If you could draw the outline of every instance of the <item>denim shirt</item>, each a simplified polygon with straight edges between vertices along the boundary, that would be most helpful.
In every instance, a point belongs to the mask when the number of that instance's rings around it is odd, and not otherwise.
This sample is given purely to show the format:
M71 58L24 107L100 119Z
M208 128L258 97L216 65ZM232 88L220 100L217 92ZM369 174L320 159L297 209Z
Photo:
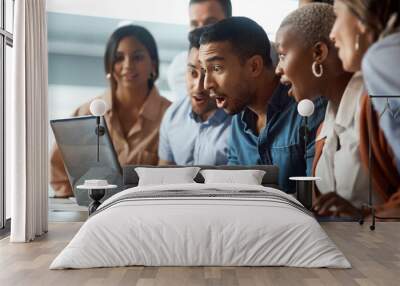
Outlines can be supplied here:
M246 122L249 122L249 118L251 118L256 115L250 110L246 108L243 112L233 116L232 120L232 124L230 134L228 141L228 165L261 165L262 161L260 155L258 151L258 137L248 126Z
M280 84L275 90L267 107L267 123L258 136L254 132L256 125L257 115L253 113L250 109L246 109L241 113L234 116L232 123L231 137L229 143L228 164L235 165L252 165L256 164L277 165L279 168L279 185L285 192L290 193L295 192L295 183L288 178L292 176L304 176L311 175L315 148L315 138L317 130L324 118L327 101L321 98L314 100L315 108L314 114L308 120L308 128L309 130L306 148L305 146L303 130L304 119L297 113L297 104L294 99L287 95L288 88Z

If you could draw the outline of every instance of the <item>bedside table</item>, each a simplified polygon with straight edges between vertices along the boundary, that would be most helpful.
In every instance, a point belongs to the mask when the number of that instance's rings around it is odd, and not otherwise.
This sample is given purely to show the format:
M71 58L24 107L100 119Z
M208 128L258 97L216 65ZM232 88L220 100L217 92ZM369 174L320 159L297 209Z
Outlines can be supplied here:
M80 185L75 188L80 189L84 189L88 190L88 195L92 200L88 207L89 215L89 216L97 210L101 203L100 200L104 197L106 189L112 189L117 187L117 185L109 185L107 184L103 185L87 184L86 181L90 181L91 180L86 180L84 185ZM96 181L98 180L93 180Z
M308 209L309 210L311 210L312 206L312 196L315 186L315 181L318 181L322 179L319 177L291 177L288 179L296 182L296 199L302 203L304 207Z

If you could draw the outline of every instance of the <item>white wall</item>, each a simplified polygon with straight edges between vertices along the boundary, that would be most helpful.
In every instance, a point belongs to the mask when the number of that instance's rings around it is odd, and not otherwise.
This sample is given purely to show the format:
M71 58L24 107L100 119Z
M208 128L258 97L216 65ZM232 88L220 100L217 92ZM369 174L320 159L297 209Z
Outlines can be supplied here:
M105 90L104 88L95 86L82 86L60 85L55 85L49 84L49 119L55 119L69 117L76 109L78 107L84 103L97 96L102 94Z
M145 21L174 24L181 24L185 25L189 22L187 12L188 0L113 0L114 1L105 0L47 0L47 11L52 12L65 13L92 16L125 19L132 19L138 21Z

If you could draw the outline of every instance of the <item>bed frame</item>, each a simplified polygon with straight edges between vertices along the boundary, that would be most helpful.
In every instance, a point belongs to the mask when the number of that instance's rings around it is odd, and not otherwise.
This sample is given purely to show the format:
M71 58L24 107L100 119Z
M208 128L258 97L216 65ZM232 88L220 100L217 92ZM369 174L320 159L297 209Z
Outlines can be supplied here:
M262 180L262 185L268 187L280 189L278 182L278 178L279 170L278 166L271 165L235 166L231 166L223 165L219 166L211 165L194 165L203 169L208 169L231 170L262 170L267 171ZM162 166L140 165L128 165L123 167L123 184L122 188L118 188L118 192L119 191L138 186L139 179L138 175L134 169L138 167L159 168L169 168L173 167L177 168L188 167L186 166ZM89 193L89 197L91 198L91 202L89 205L89 215L95 212L100 205L105 193L105 190L91 190ZM198 183L204 183L204 178L199 172L194 180Z
M278 178L279 170L278 166L272 165L264 165L242 166L241 165L235 166L231 166L223 165L219 166L211 165L195 165L195 167L199 167L202 169L209 169L232 170L262 170L267 171L262 180L262 185L267 187L271 187L275 188L280 189L278 182ZM166 166L132 165L128 165L123 167L123 181L124 189L134 187L138 185L139 178L137 174L134 169L137 167L162 168L168 167L169 168L174 167L179 168L188 166ZM204 183L204 179L200 173L193 179L198 183Z

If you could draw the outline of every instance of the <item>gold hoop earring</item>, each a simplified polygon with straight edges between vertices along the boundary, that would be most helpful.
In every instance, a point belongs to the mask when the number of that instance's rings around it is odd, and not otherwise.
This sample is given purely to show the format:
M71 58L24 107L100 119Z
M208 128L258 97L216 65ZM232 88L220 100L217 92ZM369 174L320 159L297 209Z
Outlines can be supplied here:
M314 61L312 65L312 71L315 77L319 78L322 77L323 73L323 65ZM317 72L317 64L318 66L319 72Z
M355 51L359 51L360 45L359 41L360 43L360 34L357 34L356 36L355 47Z

